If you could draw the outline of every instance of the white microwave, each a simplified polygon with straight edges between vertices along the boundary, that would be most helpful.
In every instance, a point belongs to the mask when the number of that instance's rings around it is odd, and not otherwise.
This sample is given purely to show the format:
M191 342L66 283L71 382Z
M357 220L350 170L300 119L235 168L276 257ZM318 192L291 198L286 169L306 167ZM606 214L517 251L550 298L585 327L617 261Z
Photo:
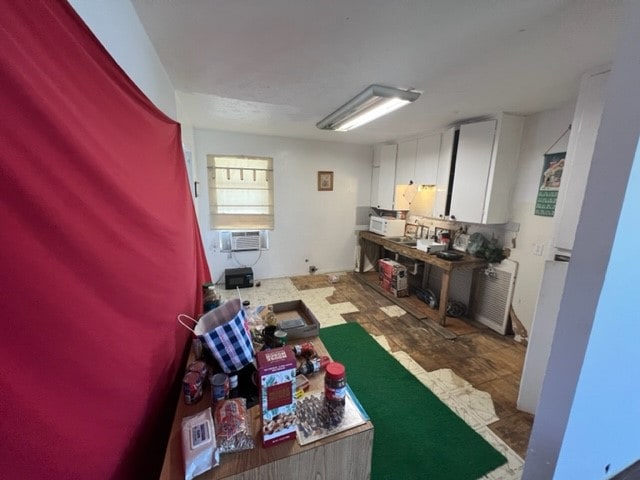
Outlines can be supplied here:
M405 232L405 228L406 220L370 216L370 220L369 231L384 236L390 237L403 236Z

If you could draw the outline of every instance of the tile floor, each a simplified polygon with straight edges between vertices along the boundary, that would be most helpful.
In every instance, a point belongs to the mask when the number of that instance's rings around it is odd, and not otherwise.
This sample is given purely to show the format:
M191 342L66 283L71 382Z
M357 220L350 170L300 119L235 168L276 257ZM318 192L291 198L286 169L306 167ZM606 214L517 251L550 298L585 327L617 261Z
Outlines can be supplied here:
M508 459L508 463L481 478L488 480L515 480L520 479L524 462L522 458L487 426L499 420L490 394L477 389L450 369L444 368L428 372L406 352L401 350L392 350L385 335L371 335L393 356L456 413ZM237 290L221 291L222 298L234 298L239 296L244 300L249 300L253 306L296 300L302 300L316 316L322 327L346 323L344 315L358 312L358 308L348 301L329 303L328 298L333 297L336 289L327 275L326 285L318 288L298 289L290 278L261 280L259 287ZM396 305L386 305L378 308L388 317L402 317L406 312Z

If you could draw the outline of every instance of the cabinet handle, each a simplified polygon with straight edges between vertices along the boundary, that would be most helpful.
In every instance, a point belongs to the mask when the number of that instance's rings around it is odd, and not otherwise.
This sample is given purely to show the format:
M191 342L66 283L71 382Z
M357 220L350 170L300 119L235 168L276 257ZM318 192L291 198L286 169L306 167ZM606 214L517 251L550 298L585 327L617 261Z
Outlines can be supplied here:
M456 219L455 215L450 215L450 219L455 221Z

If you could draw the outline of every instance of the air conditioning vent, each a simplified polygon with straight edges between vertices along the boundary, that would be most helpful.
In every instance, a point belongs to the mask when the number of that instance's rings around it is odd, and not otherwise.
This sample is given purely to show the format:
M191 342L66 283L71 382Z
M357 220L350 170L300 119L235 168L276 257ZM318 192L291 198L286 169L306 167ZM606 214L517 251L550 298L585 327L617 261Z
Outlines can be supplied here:
M231 237L231 241L232 251L259 250L260 246L260 231L248 231L246 232L232 232Z
M509 313L513 295L518 263L505 258L500 264L492 264L488 267L476 270L476 287L473 305L475 320L503 335L507 334Z
M266 230L253 230L249 231L219 231L219 240L220 250L223 252L252 251L264 249L268 249L268 238Z

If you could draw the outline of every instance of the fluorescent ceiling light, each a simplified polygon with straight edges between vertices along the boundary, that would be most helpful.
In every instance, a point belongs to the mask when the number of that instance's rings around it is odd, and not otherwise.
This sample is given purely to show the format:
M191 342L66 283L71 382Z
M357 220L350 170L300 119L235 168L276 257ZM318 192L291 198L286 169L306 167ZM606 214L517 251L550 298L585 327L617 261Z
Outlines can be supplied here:
M371 85L361 93L316 124L317 128L330 130L347 131L360 126L378 118L414 101L420 96L420 92L408 90L404 90L378 85Z

